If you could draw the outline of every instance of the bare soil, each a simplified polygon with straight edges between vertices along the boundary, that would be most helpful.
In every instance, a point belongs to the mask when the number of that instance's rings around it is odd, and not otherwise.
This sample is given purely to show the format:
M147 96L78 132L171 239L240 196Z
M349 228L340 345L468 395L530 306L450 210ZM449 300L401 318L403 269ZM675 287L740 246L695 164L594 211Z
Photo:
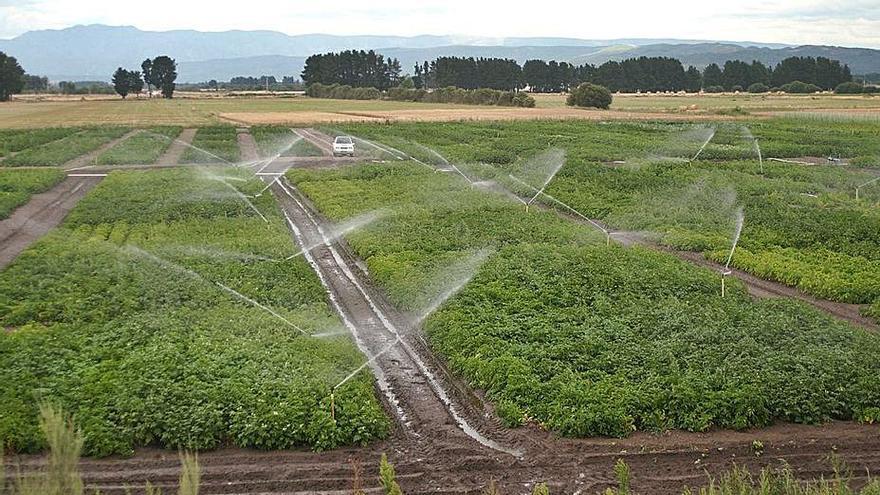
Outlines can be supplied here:
M192 141L198 129L188 128L183 130L179 136L172 143L163 155L157 160L157 165L177 165L187 148L191 145Z
M240 156L242 161L254 161L260 158L255 139L246 128L239 128L237 131L237 139L240 151Z
M24 250L60 223L81 198L101 181L103 177L69 177L47 192L34 195L29 202L15 210L7 219L0 221L0 269L4 268L9 264Z

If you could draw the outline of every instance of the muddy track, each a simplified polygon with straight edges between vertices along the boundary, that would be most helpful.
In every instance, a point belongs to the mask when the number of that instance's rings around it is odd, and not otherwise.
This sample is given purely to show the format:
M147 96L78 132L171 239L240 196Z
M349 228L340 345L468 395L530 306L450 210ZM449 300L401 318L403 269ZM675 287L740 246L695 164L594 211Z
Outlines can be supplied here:
M237 131L237 141L239 148L241 161L248 162L256 161L260 159L260 154L258 150L257 144L253 136L247 128L239 128Z
M0 270L9 264L24 250L60 223L79 200L83 197L103 179L99 176L89 176L85 177L70 176L48 191L32 196L29 202L15 210L7 219L0 221Z
M183 130L180 134L171 144L162 156L158 159L157 164L162 166L177 165L182 157L184 153L191 143L198 129L188 128Z
M333 138L312 128L302 128L300 129L294 129L295 133L311 143L321 150L325 156L333 157Z

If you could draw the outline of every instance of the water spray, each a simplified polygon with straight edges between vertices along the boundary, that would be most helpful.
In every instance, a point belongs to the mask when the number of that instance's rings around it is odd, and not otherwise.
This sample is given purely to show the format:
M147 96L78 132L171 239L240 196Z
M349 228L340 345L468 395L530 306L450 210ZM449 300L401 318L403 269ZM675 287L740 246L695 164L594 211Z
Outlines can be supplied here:
M171 141L171 142L180 144L190 148L207 155L220 161L226 164L233 165L233 163L219 156L204 149L191 144L184 141L176 138L172 138L168 136L150 131L143 131L149 134L155 136Z
M744 222L744 212L742 208L737 209L736 225L733 240L730 252L721 275L721 296L725 298L726 292L725 280L727 276L731 275L730 265L741 234Z
M704 150L714 137L716 132L715 128L711 128L711 132L706 140L702 145L698 151L690 161L695 161L701 155Z
M352 232L363 228L373 223L387 215L387 211L383 209L379 209L361 214L351 218L335 226L327 238L313 244L305 246L297 252L285 258L284 261L288 261L297 257L325 243L334 241Z
M860 185L855 188L855 199L859 201L860 195L860 189L861 189L874 183L880 181L880 177L876 177L876 178L870 180Z
M267 225L269 221L250 200L250 199L229 182L223 177L206 171L205 174L209 179L219 181L234 192L236 196L246 203L251 210L254 211Z
M539 192L539 194L547 198L566 209L602 232L606 237L606 245L610 245L611 237L611 232L595 221L589 218L570 206L545 192ZM509 177L518 183L535 191L539 190L533 186L510 174Z

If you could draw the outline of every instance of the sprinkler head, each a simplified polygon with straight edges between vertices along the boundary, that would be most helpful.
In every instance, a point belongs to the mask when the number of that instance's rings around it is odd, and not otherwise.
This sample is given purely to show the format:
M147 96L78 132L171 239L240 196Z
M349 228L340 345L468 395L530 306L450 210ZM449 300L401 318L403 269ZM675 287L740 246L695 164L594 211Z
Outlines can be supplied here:
M726 269L720 273L724 277L728 276L732 274L732 271L728 269Z

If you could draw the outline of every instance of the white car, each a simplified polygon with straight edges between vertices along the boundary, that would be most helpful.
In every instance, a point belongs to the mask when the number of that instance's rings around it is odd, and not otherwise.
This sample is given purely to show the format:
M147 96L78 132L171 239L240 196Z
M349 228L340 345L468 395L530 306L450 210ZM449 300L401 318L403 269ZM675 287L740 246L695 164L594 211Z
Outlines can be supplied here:
M353 139L348 136L337 136L333 143L333 155L336 156L347 155L353 157L355 152L354 143Z

